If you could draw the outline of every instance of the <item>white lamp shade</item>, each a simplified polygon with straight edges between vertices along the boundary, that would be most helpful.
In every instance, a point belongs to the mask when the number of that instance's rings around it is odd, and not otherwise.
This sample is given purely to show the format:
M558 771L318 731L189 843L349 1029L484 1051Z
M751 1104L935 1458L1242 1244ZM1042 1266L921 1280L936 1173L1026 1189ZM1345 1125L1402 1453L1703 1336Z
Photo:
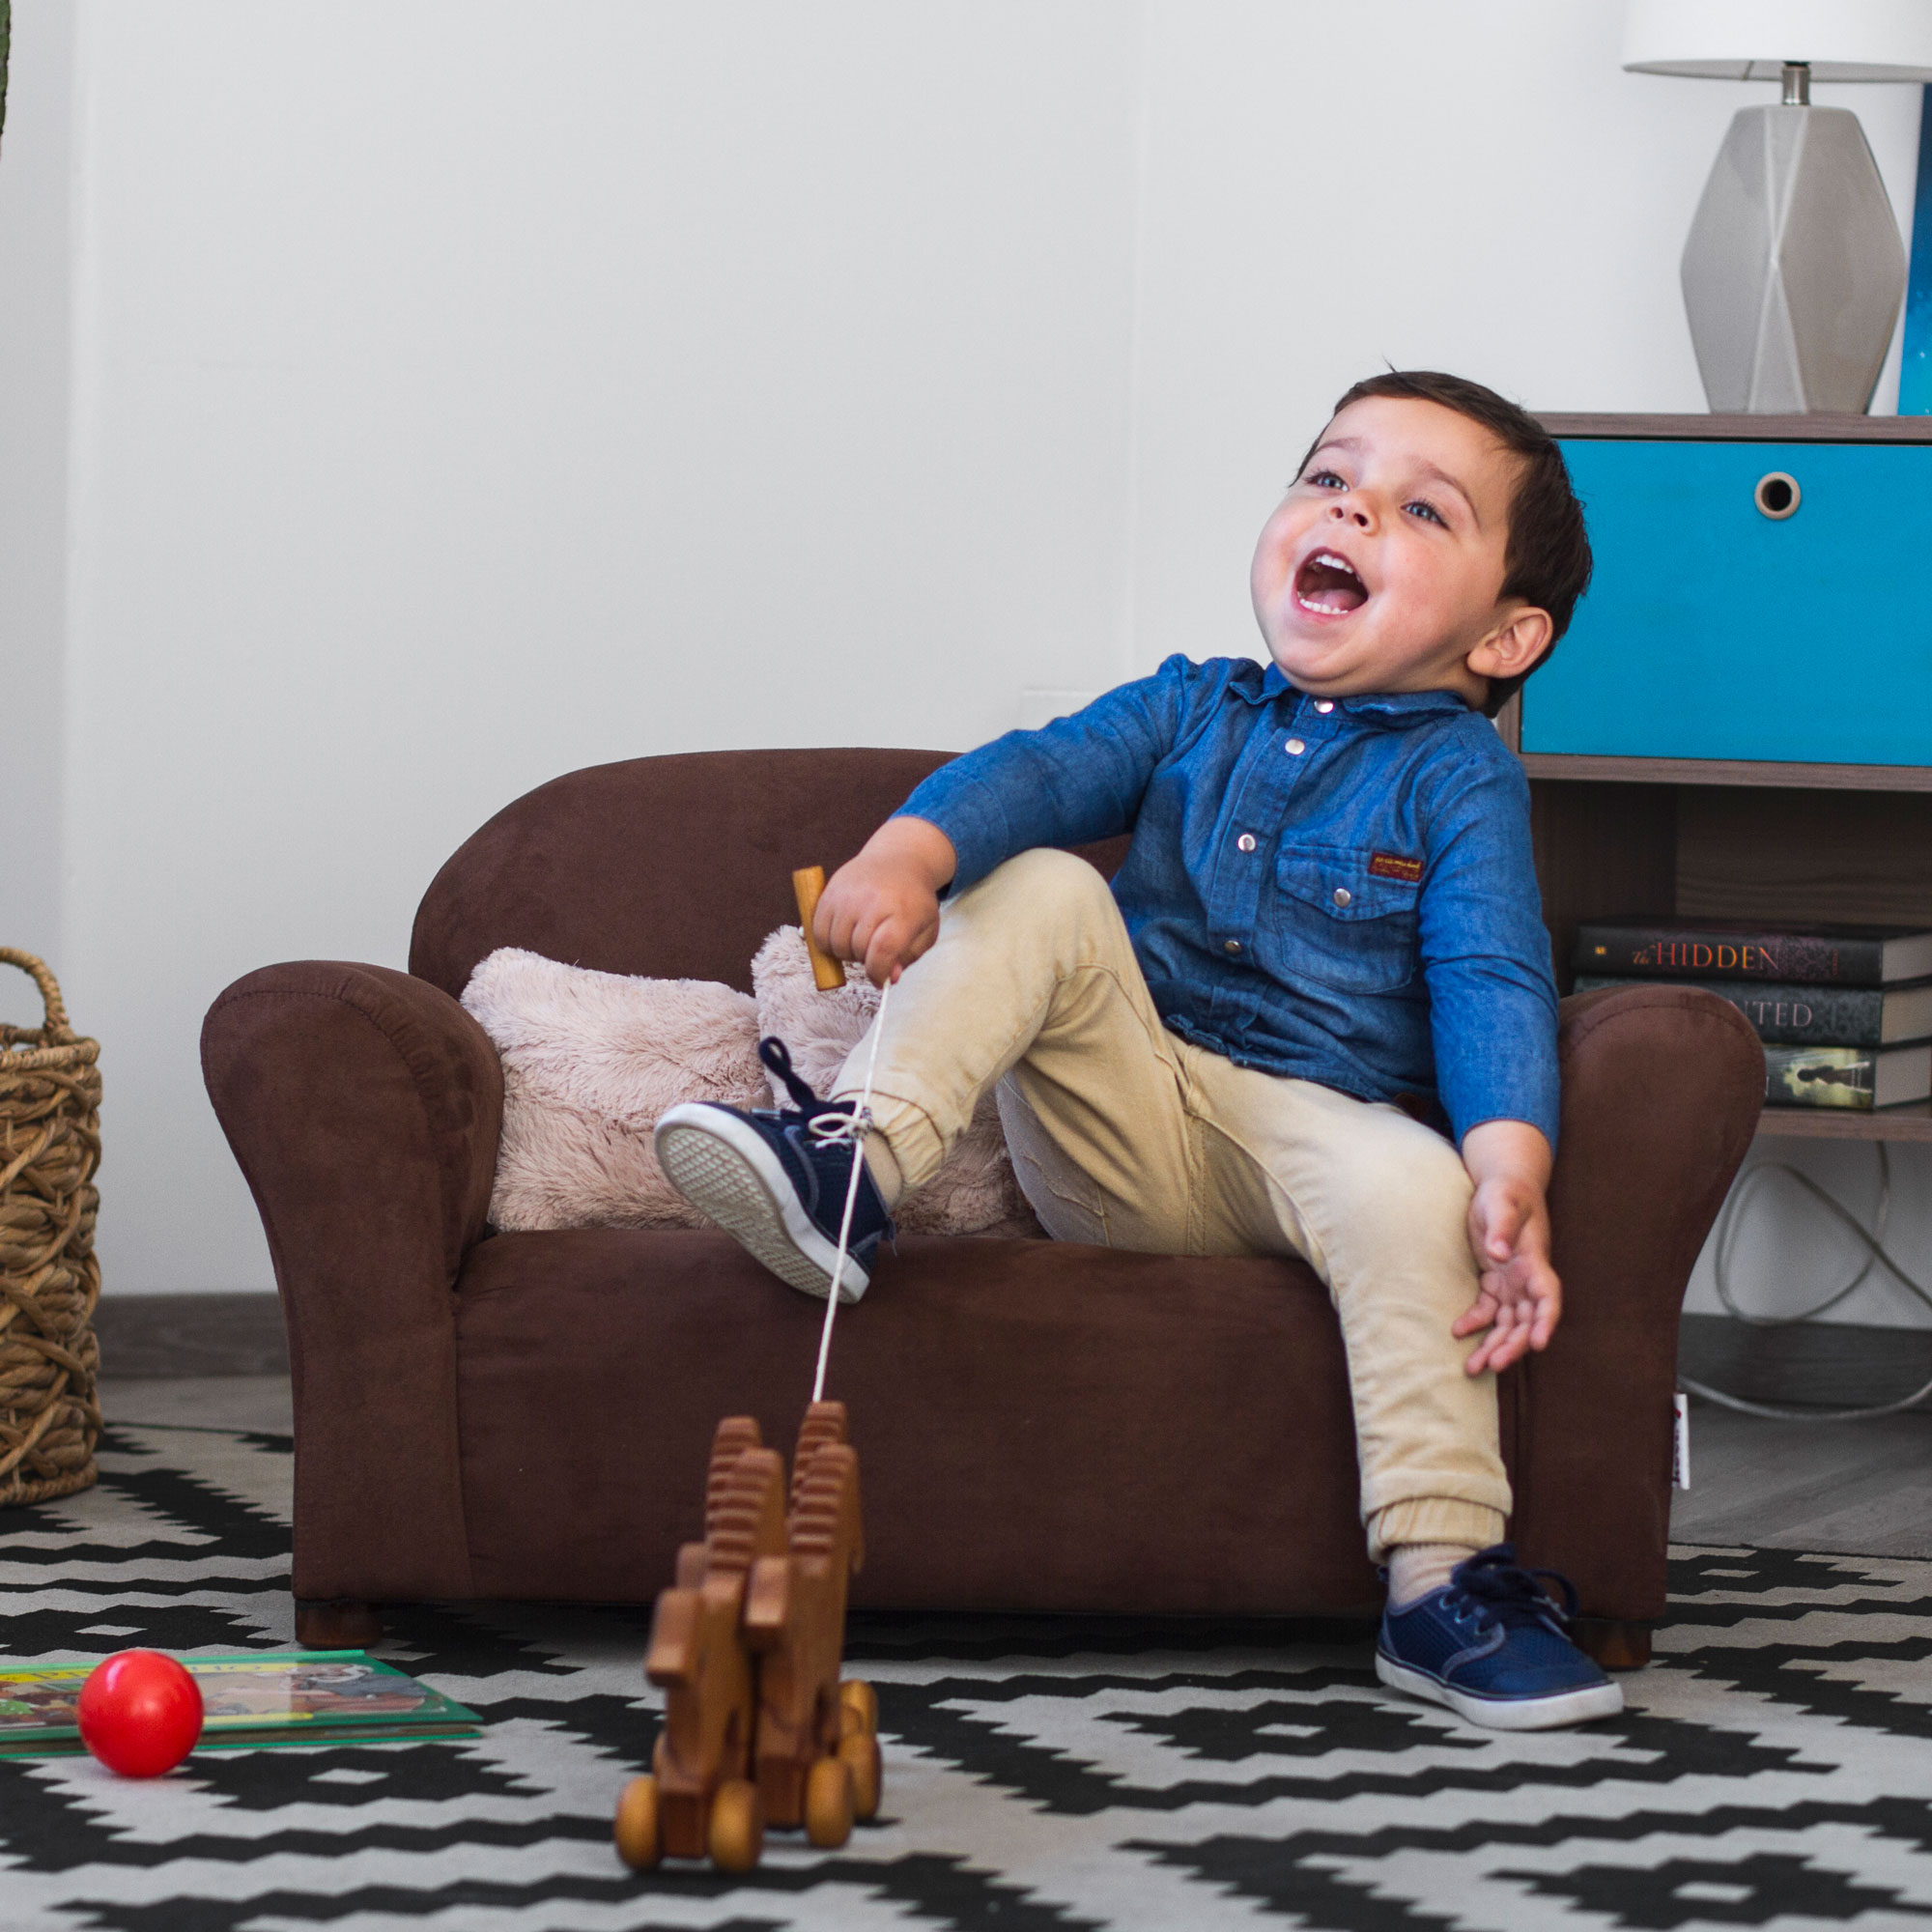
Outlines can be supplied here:
M1932 81L1932 0L1630 0L1623 61L1626 71L1704 78L1778 80L1784 62L1808 62L1814 81Z

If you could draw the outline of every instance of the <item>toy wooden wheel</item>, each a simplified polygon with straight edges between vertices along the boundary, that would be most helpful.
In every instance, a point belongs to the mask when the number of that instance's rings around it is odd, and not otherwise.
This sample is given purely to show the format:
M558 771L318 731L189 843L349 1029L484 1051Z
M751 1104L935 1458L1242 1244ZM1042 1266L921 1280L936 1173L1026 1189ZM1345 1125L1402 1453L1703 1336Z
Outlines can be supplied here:
M838 1686L840 1716L839 1734L841 1738L857 1732L867 1736L876 1735L877 1726L877 1696L869 1683L856 1679L844 1679Z
M625 1862L634 1869L648 1870L660 1863L662 1852L658 1814L658 1791L655 1777L647 1775L632 1779L621 1795L614 1821L615 1845Z
M877 1814L882 1795L882 1755L876 1736L854 1732L842 1738L838 1748L838 1757L848 1769L852 1782L854 1815L859 1822L868 1822Z
M720 1869L732 1872L751 1871L757 1863L761 1853L765 1820L756 1786L747 1779L728 1779L720 1786L713 1801L708 1831L708 1846L711 1861Z
M810 1843L820 1849L837 1849L848 1840L855 1817L855 1796L851 1773L842 1755L816 1760L808 1774L805 1801L805 1823Z

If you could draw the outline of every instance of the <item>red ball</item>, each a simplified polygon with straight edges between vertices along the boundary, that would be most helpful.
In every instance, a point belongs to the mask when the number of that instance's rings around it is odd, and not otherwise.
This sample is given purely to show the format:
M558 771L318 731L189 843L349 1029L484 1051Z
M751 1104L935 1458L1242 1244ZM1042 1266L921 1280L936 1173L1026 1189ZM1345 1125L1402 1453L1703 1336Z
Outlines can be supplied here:
M77 1716L82 1742L96 1758L117 1774L130 1777L156 1777L184 1761L200 1736L204 1715L201 1691L189 1672L177 1661L154 1650L130 1649L109 1656L89 1674L79 1694Z

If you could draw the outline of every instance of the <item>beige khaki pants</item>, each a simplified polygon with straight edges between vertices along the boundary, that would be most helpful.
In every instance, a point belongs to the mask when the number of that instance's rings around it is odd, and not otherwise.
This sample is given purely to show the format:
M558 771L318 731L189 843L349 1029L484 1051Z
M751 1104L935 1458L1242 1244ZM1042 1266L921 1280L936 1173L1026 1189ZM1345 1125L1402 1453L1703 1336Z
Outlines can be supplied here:
M1155 1011L1113 895L1095 869L1068 854L1037 848L1013 859L945 907L938 942L894 987L879 1046L871 1112L910 1191L929 1180L992 1087L1024 1189L1052 1236L1139 1251L1201 1255L1294 1255L1306 1261L1328 1288L1343 1329L1354 1408L1370 1556L1417 1542L1485 1547L1500 1539L1511 1497L1499 1452L1494 1378L1463 1373L1471 1346L1449 1332L1478 1293L1464 1228L1472 1187L1453 1147L1393 1106L1366 1103L1312 1083L1240 1067L1166 1031ZM846 1062L836 1095L857 1098L870 1040Z

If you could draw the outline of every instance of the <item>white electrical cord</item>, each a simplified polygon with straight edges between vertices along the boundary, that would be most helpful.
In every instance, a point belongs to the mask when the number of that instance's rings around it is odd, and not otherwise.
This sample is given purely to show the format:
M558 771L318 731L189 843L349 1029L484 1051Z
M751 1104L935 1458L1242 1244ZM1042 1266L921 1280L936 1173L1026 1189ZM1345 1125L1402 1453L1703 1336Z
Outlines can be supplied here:
M1732 1188L1717 1223L1714 1272L1716 1290L1725 1309L1738 1321L1756 1327L1781 1327L1812 1320L1843 1302L1881 1264L1928 1309L1932 1309L1932 1293L1910 1275L1884 1247L1892 1192L1888 1144L1878 1141L1879 1191L1872 1229L1867 1230L1836 1200L1790 1163L1765 1160L1753 1168ZM1807 1309L1789 1315L1750 1314L1738 1303L1730 1285L1730 1258L1747 1200L1769 1176L1783 1175L1799 1184L1855 1236L1867 1251L1863 1264L1849 1281ZM1680 1375L1680 1387L1735 1411L1775 1419L1807 1422L1829 1422L1881 1417L1913 1409L1932 1395L1932 1379L1902 1399L1888 1403L1836 1409L1801 1408L1755 1403Z

